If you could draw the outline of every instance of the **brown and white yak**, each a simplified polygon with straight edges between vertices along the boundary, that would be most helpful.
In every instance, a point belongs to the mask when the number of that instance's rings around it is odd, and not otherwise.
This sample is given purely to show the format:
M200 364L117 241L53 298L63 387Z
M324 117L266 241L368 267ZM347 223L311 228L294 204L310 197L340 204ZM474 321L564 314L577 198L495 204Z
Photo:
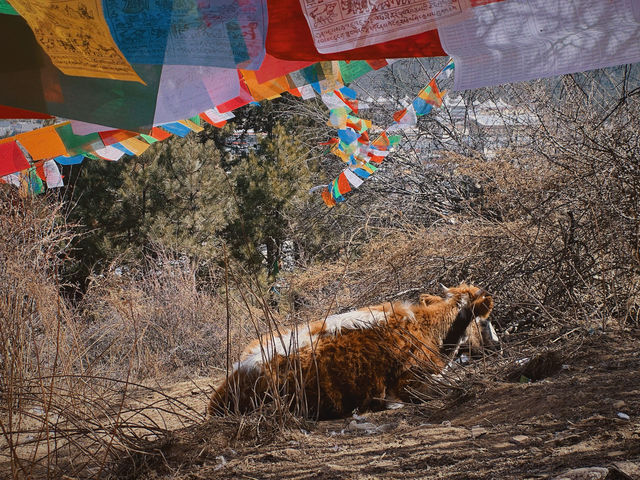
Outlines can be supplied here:
M302 394L309 414L321 419L349 416L354 410L380 410L397 401L409 402L416 369L433 374L440 374L452 359L462 342L475 335L492 342L497 338L488 318L493 306L493 298L480 288L462 284L457 287L446 289L446 298L422 294L419 304L397 302L378 305L336 315L272 336L265 336L249 345L227 379L213 393L208 409L210 414L219 415L230 412L246 413L275 398L284 399L292 407Z

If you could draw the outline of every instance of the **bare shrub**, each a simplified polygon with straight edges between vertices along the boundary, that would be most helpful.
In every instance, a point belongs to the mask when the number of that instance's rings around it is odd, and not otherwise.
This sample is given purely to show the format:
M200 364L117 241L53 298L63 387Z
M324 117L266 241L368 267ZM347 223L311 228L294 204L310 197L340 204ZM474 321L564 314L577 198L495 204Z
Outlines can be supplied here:
M84 326L73 307L61 296L58 272L73 234L61 213L61 205L53 198L22 198L10 187L0 186L0 339L0 475L4 478L57 478L64 474L68 478L97 478L105 476L115 461L142 449L168 433L167 417L180 426L202 421L202 416L178 399L131 381L131 352L121 358L124 366L110 371L87 360L91 345L86 342Z
M84 336L88 343L87 362L100 369L129 371L123 359L131 359L130 372L138 379L152 377L209 374L211 368L224 366L226 350L226 303L224 289L220 289L220 273L211 269L207 283L203 284L197 279L195 263L163 251L139 269L132 270L114 265L103 275L92 277L90 285L80 305L84 322ZM245 307L232 299L230 306L234 317L240 317L229 340L235 345L244 340L248 326L241 320L247 316L239 311Z

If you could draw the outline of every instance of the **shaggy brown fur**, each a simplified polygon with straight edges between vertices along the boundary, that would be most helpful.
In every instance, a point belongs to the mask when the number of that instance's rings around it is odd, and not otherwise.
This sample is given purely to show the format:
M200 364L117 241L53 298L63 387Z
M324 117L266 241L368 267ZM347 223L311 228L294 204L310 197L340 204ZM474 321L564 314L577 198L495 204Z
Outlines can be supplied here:
M320 418L335 418L349 415L354 410L379 410L395 400L411 401L410 389L415 377L414 369L433 374L441 373L454 354L474 318L487 319L493 307L493 300L486 292L476 287L463 284L447 290L447 299L434 297L419 304L388 303L332 317L310 324L307 332L288 332L281 338L264 339L249 346L243 358L229 377L214 393L209 404L209 414L221 414L229 411L243 413L253 410L263 402L278 398L294 403L296 395L304 395L308 412Z

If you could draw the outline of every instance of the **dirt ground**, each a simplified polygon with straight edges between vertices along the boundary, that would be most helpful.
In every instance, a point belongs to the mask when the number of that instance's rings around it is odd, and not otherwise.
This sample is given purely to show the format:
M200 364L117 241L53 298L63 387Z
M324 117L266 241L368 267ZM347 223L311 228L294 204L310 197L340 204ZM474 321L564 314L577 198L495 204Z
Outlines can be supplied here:
M201 425L176 430L169 440L158 446L154 456L146 457L142 465L121 464L120 474L142 479L267 479L288 480L314 478L321 479L447 479L566 478L595 479L599 478L618 479L640 478L640 329L582 334L570 354L557 349L562 366L549 377L530 383L494 378L442 410L432 411L420 406L411 406L339 420L292 426L283 430L249 419L212 419ZM207 393L192 392L192 401L204 408ZM587 467L602 467L588 471L570 472Z

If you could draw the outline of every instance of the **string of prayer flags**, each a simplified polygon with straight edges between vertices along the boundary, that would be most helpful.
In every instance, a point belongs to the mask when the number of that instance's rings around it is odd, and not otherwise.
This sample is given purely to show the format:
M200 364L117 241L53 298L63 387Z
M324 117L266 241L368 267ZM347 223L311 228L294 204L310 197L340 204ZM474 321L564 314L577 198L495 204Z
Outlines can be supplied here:
M378 169L372 163L381 164L390 153L393 147L399 143L402 137L398 135L389 135L391 132L413 127L417 124L417 117L429 113L432 109L441 107L446 91L440 91L436 81L437 77L443 72L449 73L454 67L453 62L449 61L430 81L407 107L393 114L393 123L371 142L368 131L371 127L371 123L350 115L344 128L332 118L337 115L337 108L333 108L330 113L329 125L339 126L337 142L331 151L347 163L348 167L322 191L322 199L329 208L345 200L344 195L351 191L351 186L358 188L362 185L363 181ZM323 95L323 101L329 106L335 106L338 100L343 98L346 91L335 91L333 96L328 94ZM350 91L348 97L351 101L355 101L355 91Z

